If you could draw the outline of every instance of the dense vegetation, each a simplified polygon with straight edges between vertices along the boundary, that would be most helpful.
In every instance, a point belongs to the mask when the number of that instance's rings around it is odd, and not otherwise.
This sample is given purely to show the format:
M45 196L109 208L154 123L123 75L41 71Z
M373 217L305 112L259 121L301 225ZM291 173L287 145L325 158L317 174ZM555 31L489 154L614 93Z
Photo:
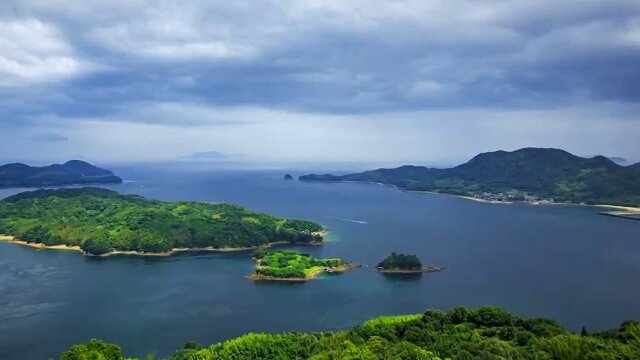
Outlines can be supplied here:
M41 167L33 167L19 163L9 164L0 166L0 187L35 187L57 185L111 183L119 183L123 180L110 171L96 167L86 162L76 160L72 160L62 164L57 164Z
M322 240L321 236L314 233L323 230L319 224L307 221L282 219L251 211L235 205L220 203L188 202L165 202L146 199L137 195L124 195L110 190L95 188L39 190L17 194L0 201L0 234L8 234L25 241L43 243L47 245L78 245L89 254L103 254L113 251L166 252L174 248L212 247L217 248L258 246L278 241L297 242L308 242Z
M256 262L256 275L268 277L287 278L306 278L315 272L324 270L326 268L332 268L340 265L345 262L339 258L329 259L316 259L308 254L290 250L282 251L274 251L258 250L254 255Z
M422 269L422 264L420 260L414 255L398 254L394 252L377 265L377 268L385 270L418 270Z
M498 308L486 307L475 310L459 307L446 312L431 310L421 315L412 315L376 318L346 331L322 333L289 333L276 335L264 334L249 334L204 348L196 343L188 343L170 358L174 360L308 359L317 360L357 359L366 360L405 360L450 359L467 360L478 359L593 360L640 359L640 322L630 321L623 323L619 328L589 335L584 327L580 334L568 332L553 321L539 318L522 318L514 316ZM124 358L119 347L95 339L86 344L73 346L61 356L61 360L78 360L91 359L120 360Z
M466 163L453 168L443 169L428 168L419 166L404 166L392 169L381 169L354 174L339 176L326 174L301 176L299 180L328 181L357 181L383 183L409 190L434 191L458 195L476 196L486 192L495 194L514 190L540 198L558 201L583 202L593 204L607 204L640 206L640 163L626 167L617 164L605 157L582 158L558 149L526 148L511 152L500 151L480 154Z

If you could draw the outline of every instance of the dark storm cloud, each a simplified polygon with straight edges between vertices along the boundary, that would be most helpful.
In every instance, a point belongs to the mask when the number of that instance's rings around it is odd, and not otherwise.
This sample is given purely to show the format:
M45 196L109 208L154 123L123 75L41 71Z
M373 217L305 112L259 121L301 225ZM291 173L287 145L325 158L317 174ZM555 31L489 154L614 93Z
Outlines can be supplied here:
M24 75L6 65L0 67L8 78L3 91L23 113L42 105L58 115L105 114L117 103L147 101L204 101L219 105L269 105L314 112L349 113L445 108L555 105L579 99L639 101L640 62L640 15L638 2L627 1L563 2L430 2L398 2L377 8L363 3L308 2L304 5L267 2L241 6L225 6L194 2L178 11L169 5L153 7L143 2L86 5L83 1L60 7L42 2L29 1L3 5L4 21L40 30L54 46L31 50L42 58L41 63L26 64L24 71L67 57L67 70L55 73L42 70L41 79ZM11 86L34 87L51 78L47 86L62 95L53 98L34 89L32 94L11 94ZM263 12L275 18L271 22L257 17ZM30 49L21 49L28 57ZM220 26L210 26L215 19Z

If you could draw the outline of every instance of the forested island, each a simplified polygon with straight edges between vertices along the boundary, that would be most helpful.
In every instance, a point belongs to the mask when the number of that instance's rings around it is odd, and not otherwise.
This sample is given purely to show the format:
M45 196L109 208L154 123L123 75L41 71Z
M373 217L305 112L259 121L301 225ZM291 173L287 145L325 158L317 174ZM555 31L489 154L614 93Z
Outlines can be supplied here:
M277 251L257 250L254 255L254 259L256 262L256 268L254 273L247 277L252 280L303 281L310 280L325 272L342 272L357 266L339 258L321 259L314 258L308 254L290 250Z
M40 167L33 167L20 163L7 164L0 166L0 187L36 187L65 185L90 184L122 183L122 179L115 175L111 171L100 168L86 162L78 160L72 160L62 164L56 164Z
M408 165L390 169L381 169L340 176L328 174L320 175L314 174L298 177L302 181L352 181L377 183L395 186L404 190L437 192L493 201L564 202L629 206L640 206L640 163L630 166L621 166L603 156L588 158L579 157L559 149L533 148L525 148L513 152L499 151L479 154L466 163L452 168L442 169Z
M423 314L381 317L373 319L347 330L334 332L268 334L260 333L251 333L234 339L204 347L191 341L171 356L171 360L213 359L220 360L288 359L338 360L343 359L380 360L498 359L531 360L546 359L638 359L640 355L640 321L626 321L618 328L590 334L584 327L580 333L569 332L554 321L540 318L520 318L496 307L485 307L475 310L459 306L446 312L431 309ZM125 360L122 350L119 346L94 339L85 344L75 345L61 355L61 360L83 360L88 359Z
M382 261L376 266L376 270L383 273L420 273L441 271L441 268L430 266L424 268L418 257L415 255L398 254L394 252Z
M100 188L71 188L69 189L41 190L20 193L0 201L0 234L12 236L4 239L39 246L72 248L93 255L105 255L119 253L163 255L186 250L226 250L251 249L278 243L318 244L322 242L322 226L314 222L279 218L249 210L239 206L223 203L187 202L167 202L147 199L137 195L126 195Z

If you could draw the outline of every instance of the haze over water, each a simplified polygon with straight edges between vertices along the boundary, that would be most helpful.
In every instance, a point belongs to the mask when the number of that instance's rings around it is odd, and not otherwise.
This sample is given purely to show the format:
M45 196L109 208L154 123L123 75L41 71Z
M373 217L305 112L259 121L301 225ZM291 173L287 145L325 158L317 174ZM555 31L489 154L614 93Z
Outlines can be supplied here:
M640 319L640 222L596 215L598 208L583 206L506 205L481 203L448 196L404 192L377 185L347 183L325 184L282 180L286 171L196 170L185 168L148 167L135 169L112 169L131 182L107 187L156 199L231 202L279 216L318 221L332 231L324 247L297 247L318 257L340 257L369 266L343 274L330 276L303 284L251 282L242 278L254 269L250 252L229 254L211 253L187 254L164 258L145 258L126 256L96 259L65 251L42 251L0 242L0 359L57 357L66 347L95 337L120 344L126 354L140 356L153 352L166 356L190 340L208 344L251 332L316 331L342 329L382 314L418 313L430 308L447 309L457 305L477 306L498 305L518 315L552 317L574 331L585 325L590 331L613 327L628 319ZM425 264L446 267L446 271L414 277L386 277L372 270L376 263L393 251L417 254ZM1 189L1 198L24 189ZM291 170L294 175L305 173Z

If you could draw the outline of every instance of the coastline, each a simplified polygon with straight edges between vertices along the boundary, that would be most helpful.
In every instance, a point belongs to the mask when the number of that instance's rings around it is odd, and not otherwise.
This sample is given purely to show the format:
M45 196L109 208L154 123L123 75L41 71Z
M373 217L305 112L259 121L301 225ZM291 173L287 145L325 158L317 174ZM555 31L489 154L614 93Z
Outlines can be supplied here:
M376 271L380 273L397 274L416 274L427 273L438 272L444 270L444 268L434 267L429 267L431 266L427 267L424 267L420 269L411 270L393 269L388 269L376 268Z
M327 272L327 268L318 269L312 272L303 278L295 277L286 278L260 275L255 273L245 276L246 279L254 281L268 281L303 282L313 280L317 278L324 273L341 273L356 268L361 267L361 265L356 264L349 262L338 266L330 268L332 270Z
M19 245L33 248L41 250L45 249L60 250L69 250L74 251L83 252L79 246L67 245L62 244L60 245L46 245L42 243L33 243L17 239L15 237L7 235L0 235L0 241L8 242Z
M63 245L47 245L40 243L29 242L17 239L9 235L0 235L0 241L3 241L40 250L68 250L80 252L85 256L96 257L107 257L115 255L130 255L137 256L166 257L185 252L237 252L250 251L265 248L269 248L273 246L293 245L316 246L321 246L325 244L325 240L307 243L300 243L283 241L275 242L271 242L263 245L247 247L239 247L235 248L231 247L216 248L212 247L186 248L172 248L170 251L161 253L117 250L102 254L90 254L81 249L80 246Z
M466 195L461 195L435 191L419 190L409 190L395 185L369 181L356 181L352 180L336 181L310 180L312 181L321 182L332 182L337 183L341 182L348 183L359 183L380 185L393 188L403 192L414 193L419 193L449 196L483 203L498 204L517 204L519 203L531 205L567 205L588 206L606 208L616 210L626 211L633 214L640 213L640 207L605 204L590 204L575 202L561 202L531 201L505 201L489 200Z

